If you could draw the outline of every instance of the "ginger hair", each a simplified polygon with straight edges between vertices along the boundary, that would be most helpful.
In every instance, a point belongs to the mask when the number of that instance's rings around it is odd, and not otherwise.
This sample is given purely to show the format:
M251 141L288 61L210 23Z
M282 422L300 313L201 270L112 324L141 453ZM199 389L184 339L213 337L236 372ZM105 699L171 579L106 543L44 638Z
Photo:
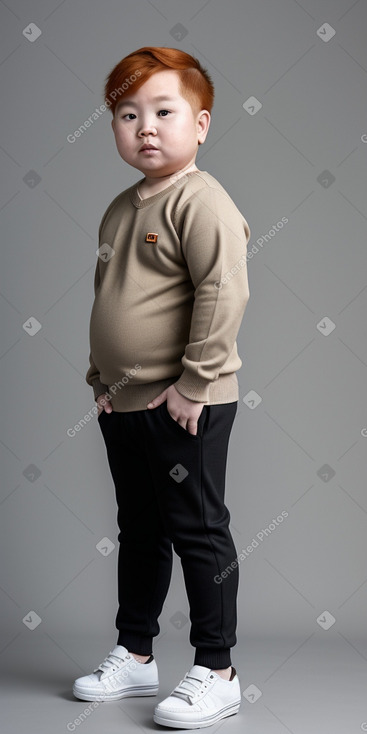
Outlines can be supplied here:
M175 70L179 77L179 92L190 104L195 115L203 109L211 111L214 101L214 86L211 78L207 71L200 63L198 59L183 51L175 48L157 47L143 47L126 56L116 65L111 70L105 80L104 93L105 103L110 109L113 115L126 90L131 90L132 95L155 73L165 70Z

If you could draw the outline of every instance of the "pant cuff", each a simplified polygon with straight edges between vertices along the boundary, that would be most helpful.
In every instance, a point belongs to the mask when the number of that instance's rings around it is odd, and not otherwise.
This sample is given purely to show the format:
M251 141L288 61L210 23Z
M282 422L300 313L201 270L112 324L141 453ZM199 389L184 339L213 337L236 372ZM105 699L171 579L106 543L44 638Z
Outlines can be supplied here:
M231 657L230 648L196 648L196 651L194 660L194 664L200 665L214 669L223 669L231 666Z
M140 655L148 655L152 654L152 638L143 636L133 633L120 631L118 637L117 644L120 645L125 646L128 650Z

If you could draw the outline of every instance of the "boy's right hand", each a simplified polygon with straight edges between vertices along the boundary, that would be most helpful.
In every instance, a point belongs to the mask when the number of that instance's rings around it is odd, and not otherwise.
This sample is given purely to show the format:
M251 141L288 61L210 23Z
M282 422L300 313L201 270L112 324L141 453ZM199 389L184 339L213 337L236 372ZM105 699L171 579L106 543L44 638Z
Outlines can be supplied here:
M98 410L97 419L104 409L106 413L110 413L114 410L113 409L110 403L110 399L108 397L108 393L100 394L97 398L97 406Z

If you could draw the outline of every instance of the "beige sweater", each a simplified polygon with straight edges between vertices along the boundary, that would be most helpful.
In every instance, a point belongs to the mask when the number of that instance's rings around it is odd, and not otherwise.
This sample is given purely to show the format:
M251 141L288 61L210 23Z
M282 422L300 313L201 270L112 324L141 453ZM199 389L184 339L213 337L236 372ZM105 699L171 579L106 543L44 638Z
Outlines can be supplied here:
M249 297L246 254L251 232L248 223L220 183L206 171L191 171L163 190L142 200L136 190L142 179L118 195L106 209L99 227L99 255L96 266L94 284L95 296L90 319L90 365L85 379L93 389L95 399L103 392L110 393L113 410L121 412L147 409L147 403L173 383L184 397L210 405L233 402L240 399L236 371L243 365L237 351L236 339Z

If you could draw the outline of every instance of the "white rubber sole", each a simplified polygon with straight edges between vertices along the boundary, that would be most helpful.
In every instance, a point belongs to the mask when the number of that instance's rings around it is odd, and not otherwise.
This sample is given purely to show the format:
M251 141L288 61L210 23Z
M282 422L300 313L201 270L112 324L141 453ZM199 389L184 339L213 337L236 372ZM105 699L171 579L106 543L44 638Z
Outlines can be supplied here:
M164 714L158 714L154 713L153 718L155 723L172 728L193 729L201 728L212 725L224 718L238 713L240 708L241 700L240 701L225 707L215 714L211 716L198 720L178 719L171 718Z
M139 687L135 686L128 687L112 692L105 691L97 692L91 692L85 689L82 689L74 685L73 688L73 693L75 697L81 700L92 701L115 701L126 697L145 696L150 696L157 695L159 687L159 682L157 685L149 686L143 686Z

